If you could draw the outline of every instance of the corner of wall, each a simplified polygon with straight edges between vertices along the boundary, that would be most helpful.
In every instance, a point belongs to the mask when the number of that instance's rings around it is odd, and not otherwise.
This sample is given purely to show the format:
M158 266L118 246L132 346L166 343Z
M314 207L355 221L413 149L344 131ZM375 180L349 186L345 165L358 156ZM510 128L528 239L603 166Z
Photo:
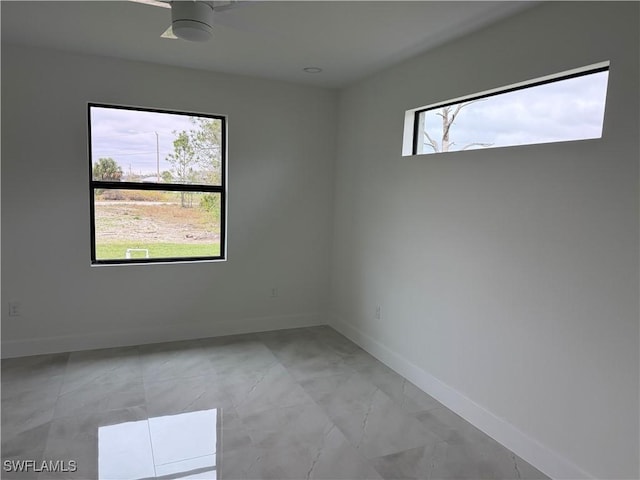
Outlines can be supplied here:
M455 389L416 365L400 354L358 329L341 320L337 314L330 314L328 324L333 328L358 345L380 361L413 383L426 393L460 416L544 473L554 479L596 478L560 455L485 408Z

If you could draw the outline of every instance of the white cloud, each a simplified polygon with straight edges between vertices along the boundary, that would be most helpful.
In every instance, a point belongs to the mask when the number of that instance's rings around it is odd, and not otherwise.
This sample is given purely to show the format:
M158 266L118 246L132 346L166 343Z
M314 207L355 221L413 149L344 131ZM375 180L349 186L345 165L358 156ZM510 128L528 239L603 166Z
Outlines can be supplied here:
M166 156L173 151L173 141L176 135L172 132L193 129L189 116L183 115L152 112L113 108L92 107L91 114L92 159L94 162L103 157L110 157L117 161L126 172L130 170L136 173L155 173L157 168L157 153L160 160L160 171L169 170L170 166L165 160ZM156 132L158 141L156 144Z

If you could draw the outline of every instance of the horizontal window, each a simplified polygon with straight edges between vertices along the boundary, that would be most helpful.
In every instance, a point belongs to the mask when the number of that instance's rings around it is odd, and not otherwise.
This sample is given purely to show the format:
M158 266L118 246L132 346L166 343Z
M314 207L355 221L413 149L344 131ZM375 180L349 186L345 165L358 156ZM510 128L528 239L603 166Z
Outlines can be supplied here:
M407 117L413 125L412 154L425 154L532 144L600 138L602 134L609 69L608 63L568 72L446 102L412 111L412 118Z
M91 153L90 205L91 215L92 263L129 263L224 259L225 208L225 119L221 117L90 104L89 108Z

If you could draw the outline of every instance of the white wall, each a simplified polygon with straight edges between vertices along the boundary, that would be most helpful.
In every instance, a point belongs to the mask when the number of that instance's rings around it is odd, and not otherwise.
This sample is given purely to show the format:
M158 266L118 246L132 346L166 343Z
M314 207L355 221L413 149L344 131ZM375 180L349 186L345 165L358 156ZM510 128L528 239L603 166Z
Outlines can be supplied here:
M20 301L22 317L8 317L2 307L2 356L139 343L324 323L328 288L337 94L328 90L248 78L12 46L2 44L2 272L3 302ZM90 267L89 164L87 153L87 105L89 101L228 115L229 162L228 261L218 263ZM278 287L279 298L270 299L271 287Z
M639 313L638 308L639 154L639 6L637 2L550 2L371 77L341 92L336 180L332 283L332 324L406 376L547 473L557 477L638 478ZM606 60L612 61L603 139L401 158L403 119L405 110ZM375 319L375 305L381 305L382 319Z

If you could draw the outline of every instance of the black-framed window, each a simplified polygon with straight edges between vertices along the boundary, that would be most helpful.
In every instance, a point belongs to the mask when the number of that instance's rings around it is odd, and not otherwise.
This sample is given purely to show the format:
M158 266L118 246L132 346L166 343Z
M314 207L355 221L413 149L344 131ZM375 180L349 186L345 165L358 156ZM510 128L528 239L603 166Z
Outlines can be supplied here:
M603 129L609 69L609 62L602 63L469 96L459 99L447 101L414 110L412 155L523 145L601 138Z
M225 258L226 202L226 120L224 116L125 106L88 103L89 136L91 241L91 264L123 264L217 260Z

